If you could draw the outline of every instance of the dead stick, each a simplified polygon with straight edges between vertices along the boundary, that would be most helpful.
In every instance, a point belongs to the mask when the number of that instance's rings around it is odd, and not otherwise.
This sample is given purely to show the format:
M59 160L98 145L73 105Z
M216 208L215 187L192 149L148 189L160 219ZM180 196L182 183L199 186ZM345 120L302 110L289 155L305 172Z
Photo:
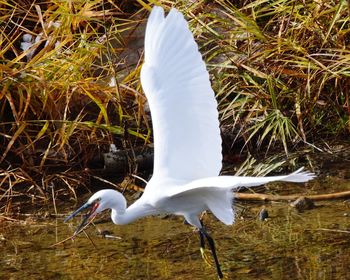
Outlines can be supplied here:
M304 194L296 195L273 195L269 194L253 193L235 193L235 199L240 200L257 201L255 200L270 201L290 201L298 199L300 197L304 197L314 201L329 200L337 199L346 198L350 197L350 191L346 191L342 192L339 192L330 194L308 195L302 195Z

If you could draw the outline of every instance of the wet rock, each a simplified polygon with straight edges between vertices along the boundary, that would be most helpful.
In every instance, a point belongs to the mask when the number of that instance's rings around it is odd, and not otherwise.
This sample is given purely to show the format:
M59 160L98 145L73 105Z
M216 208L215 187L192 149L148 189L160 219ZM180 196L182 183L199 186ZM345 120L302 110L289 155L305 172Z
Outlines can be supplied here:
M290 206L295 208L299 211L309 210L315 208L315 206L314 202L310 199L302 196L303 197L300 197L291 203L290 202Z
M344 203L346 207L350 208L350 199L348 199L342 202Z
M269 216L267 209L264 207L260 210L258 217L260 221L265 221Z
M108 235L112 235L114 233L108 230L99 230L98 233L98 235L100 235L104 237L104 236Z
M108 230L100 230L99 232L98 230L98 235L101 235L103 238L108 239L118 239L118 240L122 239L121 237L113 235L113 232L112 232Z

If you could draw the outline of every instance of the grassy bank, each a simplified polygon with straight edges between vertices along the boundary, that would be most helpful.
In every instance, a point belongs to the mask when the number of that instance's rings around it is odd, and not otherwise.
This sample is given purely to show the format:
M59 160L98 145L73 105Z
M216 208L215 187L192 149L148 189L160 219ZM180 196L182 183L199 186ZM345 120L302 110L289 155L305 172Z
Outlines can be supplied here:
M113 143L120 149L129 149L152 143L150 119L145 98L139 82L139 73L143 58L143 39L144 25L148 16L147 5L155 1L121 1L117 3L104 1L59 2L55 1L40 2L0 0L0 42L0 198L7 206L16 195L34 196L45 199L69 191L74 197L77 187L90 185L91 162ZM261 150L267 153L273 146L282 148L287 155L297 144L314 143L320 139L332 139L348 135L350 130L349 78L350 54L349 3L345 1L301 1L264 1L159 1L165 8L176 7L185 14L208 67L219 104L221 124L225 132L225 150L228 154L235 140L239 140L239 150L254 152Z

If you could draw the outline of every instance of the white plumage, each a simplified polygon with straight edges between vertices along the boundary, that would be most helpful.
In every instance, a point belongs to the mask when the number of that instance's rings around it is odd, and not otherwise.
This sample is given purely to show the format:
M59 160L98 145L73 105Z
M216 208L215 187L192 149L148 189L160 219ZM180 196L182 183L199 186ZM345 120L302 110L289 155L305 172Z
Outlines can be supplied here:
M126 209L126 201L122 194L114 190L102 190L96 193L80 208L65 220L69 220L84 209L91 208L90 212L84 220L79 228L86 224L89 219L105 209L112 208L112 221L117 224L125 224L144 216L165 213L170 213L184 216L187 222L198 228L201 240L201 247L204 247L204 238L207 239L217 268L218 276L222 279L222 273L217 259L213 240L204 229L199 218L200 213L205 210L210 210L219 220L228 225L234 223L234 213L232 207L233 190L239 187L252 187L273 181L304 182L312 179L316 175L300 170L288 175L267 177L218 176L222 166L221 141L218 116L217 103L210 84L209 75L187 23L182 14L175 9L171 10L166 18L162 7L154 7L147 23L145 42L145 61L141 71L141 82L150 106L154 137L154 172L141 198Z
M141 82L150 106L153 126L155 155L154 162L154 177L169 177L188 181L209 176L217 176L221 169L221 141L218 118L217 103L209 79L209 75L188 26L181 13L173 8L165 19L163 9L159 7L154 7L147 24L145 40L145 62L141 71Z

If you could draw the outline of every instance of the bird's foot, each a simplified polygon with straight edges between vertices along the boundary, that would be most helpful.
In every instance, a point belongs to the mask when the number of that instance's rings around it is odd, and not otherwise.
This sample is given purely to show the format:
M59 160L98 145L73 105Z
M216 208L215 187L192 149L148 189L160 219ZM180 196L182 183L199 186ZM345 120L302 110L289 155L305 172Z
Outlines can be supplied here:
M207 250L205 248L201 247L200 248L201 255L203 259L207 265L212 267L213 266L213 262L206 252Z
M201 255L204 261L208 266L212 267L214 266L214 262L212 260L209 253L209 256L208 254L209 250L204 249L206 248L200 247L200 249ZM218 276L218 279L229 279L226 273L223 273L222 276Z

